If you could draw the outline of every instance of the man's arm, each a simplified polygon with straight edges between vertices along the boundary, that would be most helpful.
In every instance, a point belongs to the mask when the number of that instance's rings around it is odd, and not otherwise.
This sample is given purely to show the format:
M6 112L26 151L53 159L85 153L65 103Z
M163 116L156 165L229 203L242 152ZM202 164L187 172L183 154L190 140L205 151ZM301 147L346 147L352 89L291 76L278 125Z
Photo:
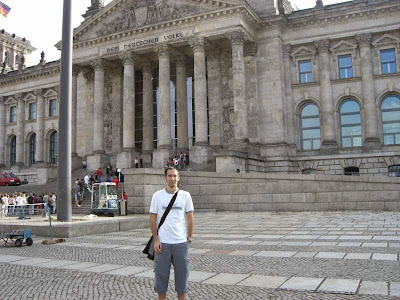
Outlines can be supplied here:
M193 234L194 222L194 218L193 211L186 213L187 230L187 235L188 239L191 239Z
M160 241L159 240L157 230L157 214L154 214L150 213L150 226L153 237L154 243L154 251L157 253L161 253L162 249L162 246Z

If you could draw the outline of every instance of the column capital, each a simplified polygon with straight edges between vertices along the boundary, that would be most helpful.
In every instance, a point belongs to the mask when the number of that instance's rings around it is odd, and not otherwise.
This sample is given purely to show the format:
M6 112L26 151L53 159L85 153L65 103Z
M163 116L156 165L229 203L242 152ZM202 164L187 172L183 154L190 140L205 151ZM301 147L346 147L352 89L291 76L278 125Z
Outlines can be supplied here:
M232 45L243 45L246 39L246 35L244 31L240 29L233 31L227 34L228 39L231 41Z
M96 58L96 59L92 61L92 66L95 71L104 71L105 65L104 59L103 59L100 57Z
M360 48L361 47L370 47L372 39L372 33L367 33L365 34L357 34L356 36L356 40Z
M82 69L83 68L78 65L74 64L72 67L72 75L73 77L77 77L82 70Z
M41 89L36 89L34 92L37 97L40 98L38 97L43 97L43 90Z
M330 41L329 39L322 39L324 40L315 41L314 44L316 47L318 52L321 53L327 53L329 51Z
M91 70L85 70L84 72L83 70L83 75L87 82L92 82L94 79L94 72Z
M181 56L177 56L176 59L176 65L179 66L180 66L188 64L188 60L186 56L184 55L179 55Z
M292 49L291 44L285 44L284 46L283 44L282 51L284 55L284 57L290 57L290 56Z
M168 58L170 57L170 53L168 45L164 44L165 45L160 45L156 47L155 46L155 50L157 54L159 59L164 58Z
M153 68L153 62L149 59L144 59L142 63L142 66L143 72L148 71L146 72L151 72Z
M205 41L203 37L197 36L189 40L189 43L194 53L195 52L205 52Z
M257 52L258 48L257 44L253 42L249 42L251 43L246 43L244 49L245 56L248 56L253 57L257 56Z
M133 65L135 62L136 57L134 53L131 51L125 51L119 56L124 66L127 65Z

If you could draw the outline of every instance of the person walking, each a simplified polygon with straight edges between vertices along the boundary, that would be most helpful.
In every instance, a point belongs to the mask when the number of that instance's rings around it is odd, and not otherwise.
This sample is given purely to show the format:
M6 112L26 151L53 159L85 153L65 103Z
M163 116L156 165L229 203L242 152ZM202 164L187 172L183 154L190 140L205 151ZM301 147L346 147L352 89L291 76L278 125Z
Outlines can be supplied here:
M75 201L76 206L78 207L82 206L80 204L80 187L78 183L80 182L77 180L72 187L72 194Z
M175 289L178 295L178 300L184 300L188 289L189 266L188 253L193 233L194 219L193 210L194 212L193 202L190 193L178 189L178 183L180 179L179 172L173 167L165 168L164 177L166 184L165 188L153 194L150 209L150 226L154 241L154 246L155 258L154 262L155 280L154 289L158 294L158 299L162 300L166 299L171 263L174 267L175 283ZM176 199L169 213L164 222L157 232L158 225L164 212L172 198L177 191L178 193Z

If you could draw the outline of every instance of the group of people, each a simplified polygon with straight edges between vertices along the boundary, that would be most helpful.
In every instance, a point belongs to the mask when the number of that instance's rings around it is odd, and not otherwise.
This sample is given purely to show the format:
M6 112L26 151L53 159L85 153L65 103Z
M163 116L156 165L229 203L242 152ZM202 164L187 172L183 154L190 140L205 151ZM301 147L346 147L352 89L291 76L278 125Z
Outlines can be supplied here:
M188 165L189 165L189 153L187 152L180 152L182 153L177 153L174 157L165 162L164 168L174 167L178 170L180 170L184 168Z
M2 216L8 216L12 217L17 215L19 219L24 219L26 215L31 215L49 212L50 214L54 214L56 211L56 202L57 198L54 193L37 195L33 193L27 195L26 191L21 193L14 193L10 195L6 194L0 194L1 204L1 210Z

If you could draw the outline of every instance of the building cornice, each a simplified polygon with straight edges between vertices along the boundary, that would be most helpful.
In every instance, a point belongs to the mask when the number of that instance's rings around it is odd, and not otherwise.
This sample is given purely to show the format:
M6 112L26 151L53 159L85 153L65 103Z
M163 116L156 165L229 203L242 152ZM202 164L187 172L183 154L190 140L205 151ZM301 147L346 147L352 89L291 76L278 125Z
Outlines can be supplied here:
M53 76L60 73L60 67L59 60L43 66L40 65L27 68L22 71L23 72L18 71L10 72L0 76L0 87L9 85L10 84L21 83L27 81L35 80L43 78L50 76Z
M190 17L172 20L146 26L143 26L138 28L104 36L80 42L74 42L74 49L78 49L88 47L95 45L99 45L103 43L141 34L155 32L165 29L170 29L179 28L183 25L189 26L198 24L211 19L216 19L222 17L226 17L238 15L238 14L244 17L250 24L256 28L260 26L261 19L246 5L236 6L230 5L229 8L213 11L198 14Z

